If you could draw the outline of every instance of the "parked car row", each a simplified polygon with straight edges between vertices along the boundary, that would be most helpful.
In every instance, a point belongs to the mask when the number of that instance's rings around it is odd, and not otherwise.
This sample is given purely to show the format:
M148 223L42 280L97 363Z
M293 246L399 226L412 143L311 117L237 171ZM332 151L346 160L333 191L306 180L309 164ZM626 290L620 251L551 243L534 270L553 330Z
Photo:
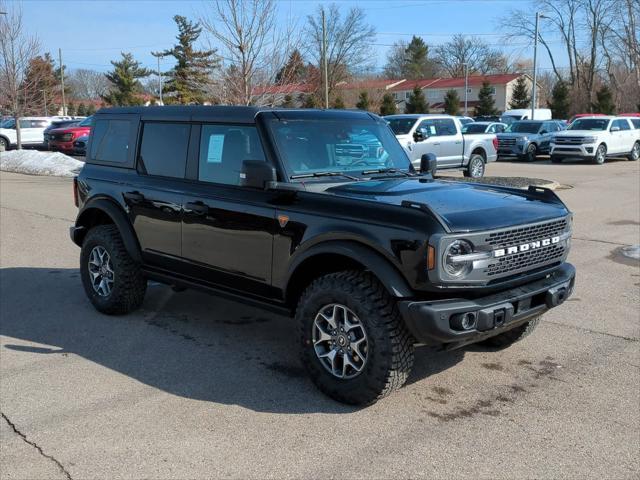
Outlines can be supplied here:
M92 122L92 117L21 117L19 122L22 146L42 148L54 151L60 151L67 154L75 154L76 150L75 142L90 133ZM17 146L17 138L16 119L8 118L0 123L0 150L7 150Z

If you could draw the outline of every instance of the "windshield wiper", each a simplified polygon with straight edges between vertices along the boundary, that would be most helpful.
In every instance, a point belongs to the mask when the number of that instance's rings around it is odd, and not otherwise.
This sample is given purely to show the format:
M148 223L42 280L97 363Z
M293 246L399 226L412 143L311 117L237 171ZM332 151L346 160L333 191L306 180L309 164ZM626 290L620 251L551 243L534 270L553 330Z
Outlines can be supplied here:
M383 168L379 169L362 171L362 175L374 174L379 173L399 173L410 177L414 175L410 173L396 168Z
M325 172L315 172L306 174L302 174L294 175L290 176L291 179L308 178L320 177L339 176L347 178L351 180L357 181L361 180L359 178L344 173L329 171Z

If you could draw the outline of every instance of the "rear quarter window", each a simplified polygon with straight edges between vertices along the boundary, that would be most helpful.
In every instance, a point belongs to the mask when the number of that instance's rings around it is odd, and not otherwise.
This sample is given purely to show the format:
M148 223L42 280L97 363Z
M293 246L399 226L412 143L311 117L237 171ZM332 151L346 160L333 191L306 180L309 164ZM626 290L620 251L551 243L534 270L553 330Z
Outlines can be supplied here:
M636 119L632 119L631 122L634 128L636 129L640 129L640 118Z
M139 165L143 166L147 174L167 177L184 178L189 141L191 125L184 123L145 123L143 127L139 158Z
M92 134L92 142L90 154L90 159L97 162L102 162L118 164L126 164L130 163L130 151L133 147L132 136L132 128L133 124L131 120L119 119L101 119L96 121Z

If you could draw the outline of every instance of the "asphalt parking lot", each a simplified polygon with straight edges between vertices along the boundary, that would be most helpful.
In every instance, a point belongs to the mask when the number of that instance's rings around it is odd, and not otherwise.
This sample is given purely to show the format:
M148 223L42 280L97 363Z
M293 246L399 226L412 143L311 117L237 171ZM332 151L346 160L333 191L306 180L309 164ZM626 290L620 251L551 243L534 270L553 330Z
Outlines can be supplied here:
M403 390L367 409L343 406L321 395L306 377L295 356L292 320L196 292L176 293L164 286L151 284L142 311L121 318L99 315L84 297L78 273L79 249L68 239L68 227L75 217L70 180L0 173L0 457L1 479L68 478L365 478L637 478L640 474L640 266L618 253L621 246L640 243L640 162L612 161L602 166L574 163L555 165L545 161L528 164L501 162L489 165L487 175L523 176L555 180L563 186L556 191L576 214L570 260L578 269L577 289L568 303L548 313L532 337L498 353L477 347L445 353L419 347L413 374Z

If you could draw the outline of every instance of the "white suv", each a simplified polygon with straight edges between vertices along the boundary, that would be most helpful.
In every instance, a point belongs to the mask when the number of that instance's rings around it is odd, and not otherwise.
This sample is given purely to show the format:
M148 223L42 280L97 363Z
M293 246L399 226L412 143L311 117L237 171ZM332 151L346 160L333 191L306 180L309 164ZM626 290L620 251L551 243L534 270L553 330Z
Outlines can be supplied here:
M21 133L21 141L24 146L44 146L44 130L51 122L51 118L47 117L19 117ZM11 118L4 121L0 126L0 150L7 150L11 147L16 146L17 142L16 127L15 119Z
M626 157L630 160L635 161L640 157L640 130L632 118L608 116L595 116L593 117L582 117L574 121L567 130L555 134L550 144L551 162L558 163L568 157L580 157L588 159L597 164L603 164L606 157Z

